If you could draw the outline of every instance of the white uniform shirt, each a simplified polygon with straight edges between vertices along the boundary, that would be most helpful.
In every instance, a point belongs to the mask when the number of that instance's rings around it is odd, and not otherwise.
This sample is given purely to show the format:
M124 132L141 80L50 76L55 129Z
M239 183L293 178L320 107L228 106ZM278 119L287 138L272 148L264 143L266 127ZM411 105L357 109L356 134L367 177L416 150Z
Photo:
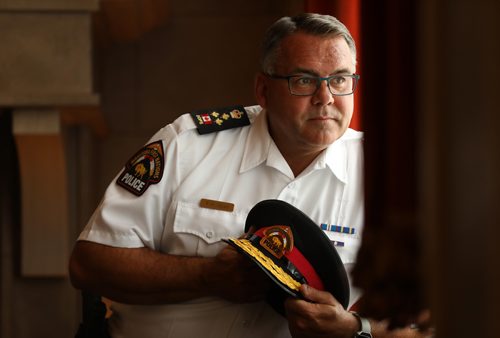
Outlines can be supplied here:
M161 181L148 187L139 198L114 182L110 184L102 201L79 238L112 246L133 248L145 246L167 254L197 256L215 256L226 244L220 239L230 237L239 237L244 231L246 215L257 202L267 199L280 199L297 207L320 225L330 230L336 225L354 229L354 233L349 234L333 231L325 231L330 238L338 242L337 250L348 271L352 268L360 243L363 224L363 167L362 134L351 129L319 155L315 161L296 178L268 133L266 113L257 106L246 108L252 125L203 135L199 135L190 114L183 115L154 135L150 142L161 140L164 148L164 173ZM150 306L114 304L111 322L113 337L239 337L289 337L286 320L265 303L235 304L216 298L203 298L179 304ZM201 208L198 203L203 198L233 203L235 207L233 212ZM359 297L357 290L351 289L351 304Z

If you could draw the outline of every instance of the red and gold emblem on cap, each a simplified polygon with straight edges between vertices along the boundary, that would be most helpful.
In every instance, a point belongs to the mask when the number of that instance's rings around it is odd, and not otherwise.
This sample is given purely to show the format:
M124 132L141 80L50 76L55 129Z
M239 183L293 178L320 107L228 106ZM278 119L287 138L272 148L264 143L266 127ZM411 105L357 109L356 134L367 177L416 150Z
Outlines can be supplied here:
M290 227L281 225L277 225L269 227L264 230L264 235L260 241L261 246L264 248L274 256L279 259L289 252L293 250L293 235Z

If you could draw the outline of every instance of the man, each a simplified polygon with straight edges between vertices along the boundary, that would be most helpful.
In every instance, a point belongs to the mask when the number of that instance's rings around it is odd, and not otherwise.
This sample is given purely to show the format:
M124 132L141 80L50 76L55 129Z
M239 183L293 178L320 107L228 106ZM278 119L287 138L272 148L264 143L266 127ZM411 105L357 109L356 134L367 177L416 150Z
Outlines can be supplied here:
M348 271L352 266L359 246L363 224L362 151L361 134L348 128L354 110L353 97L357 82L355 44L345 26L333 17L306 13L293 18L286 17L279 20L270 28L264 40L262 55L262 72L256 76L255 93L259 106L210 110L184 115L162 129L134 156L108 188L102 201L76 243L69 267L74 287L90 290L113 300L113 314L110 321L110 330L113 337L307 337L354 337L366 321L345 310L330 293L303 286L301 291L306 300L288 299L285 304L286 318L275 312L264 300L270 285L268 279L244 257L220 240L230 237L242 236L246 215L258 201L273 198L283 200L298 207L324 228L331 240L338 244L338 251ZM348 234L337 231L336 224L352 229ZM374 336L379 337L383 326L373 325ZM353 288L351 302L359 298L359 292Z

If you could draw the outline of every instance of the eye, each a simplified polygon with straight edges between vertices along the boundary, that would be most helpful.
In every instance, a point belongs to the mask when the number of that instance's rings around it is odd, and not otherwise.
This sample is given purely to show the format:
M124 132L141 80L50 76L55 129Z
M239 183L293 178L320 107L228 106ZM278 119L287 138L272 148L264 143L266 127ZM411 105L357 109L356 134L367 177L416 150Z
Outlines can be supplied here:
M348 79L344 76L335 76L330 79L330 84L336 86L341 86L345 84L347 80Z
M308 86L315 85L316 81L315 79L316 78L303 76L304 77L296 77L294 81L296 85L301 86Z

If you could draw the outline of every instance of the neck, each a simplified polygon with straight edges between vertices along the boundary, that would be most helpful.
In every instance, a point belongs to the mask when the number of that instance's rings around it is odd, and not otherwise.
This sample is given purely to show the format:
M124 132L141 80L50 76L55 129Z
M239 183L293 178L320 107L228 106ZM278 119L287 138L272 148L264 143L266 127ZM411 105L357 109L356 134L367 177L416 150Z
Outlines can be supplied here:
M278 146L283 156L290 167L295 177L296 177L302 173L315 159L323 150L315 151L317 152L302 153L299 151L286 153Z

